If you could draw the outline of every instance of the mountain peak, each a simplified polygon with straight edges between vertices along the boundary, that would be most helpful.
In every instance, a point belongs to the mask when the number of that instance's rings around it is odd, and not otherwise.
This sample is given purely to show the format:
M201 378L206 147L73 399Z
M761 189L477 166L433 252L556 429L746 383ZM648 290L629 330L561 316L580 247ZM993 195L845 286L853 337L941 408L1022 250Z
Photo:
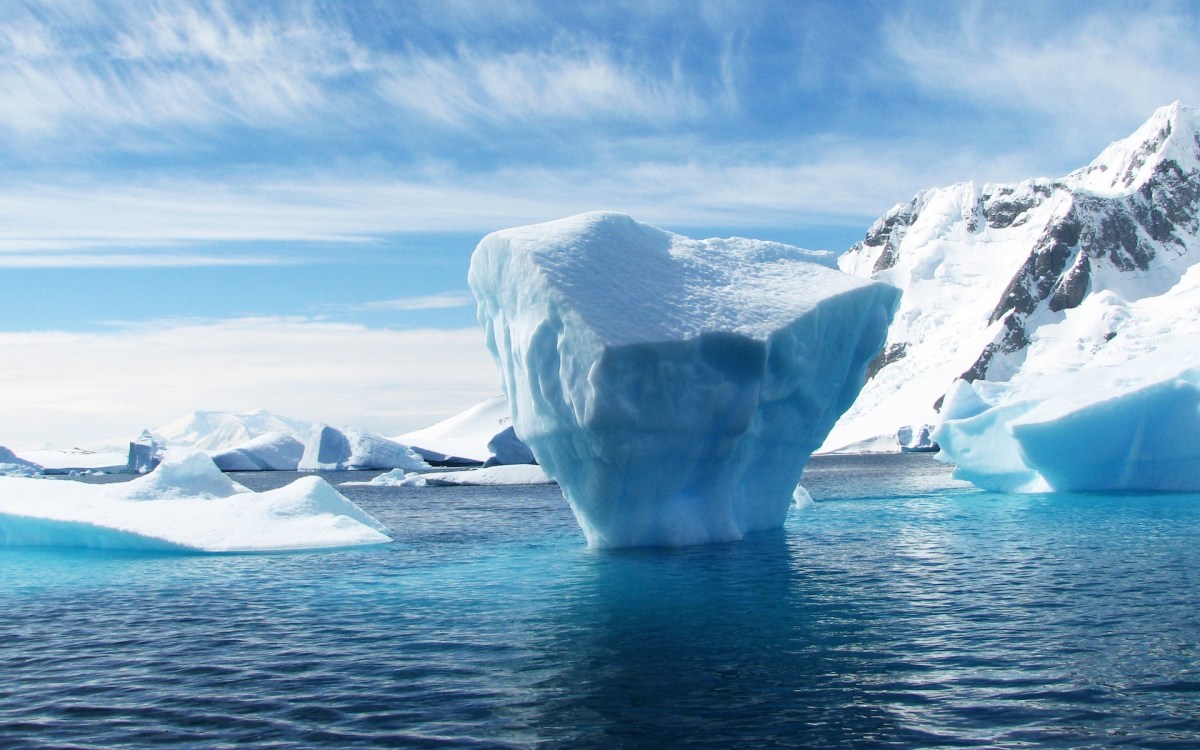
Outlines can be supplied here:
M1112 195L1133 192L1149 180L1161 166L1171 161L1185 174L1200 170L1200 112L1192 108L1182 106L1178 101L1159 109L1129 137L1112 143L1086 167L1075 172L1067 178L1073 187L1101 195Z

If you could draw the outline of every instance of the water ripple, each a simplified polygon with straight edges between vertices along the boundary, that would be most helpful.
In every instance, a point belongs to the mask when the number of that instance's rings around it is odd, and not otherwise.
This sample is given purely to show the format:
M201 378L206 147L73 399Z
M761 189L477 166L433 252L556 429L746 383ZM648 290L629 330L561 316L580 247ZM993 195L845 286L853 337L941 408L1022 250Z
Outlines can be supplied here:
M1004 496L970 490L949 480L944 469L915 457L817 459L804 482L818 502L790 519L786 530L737 544L682 550L589 551L555 488L355 489L352 496L397 532L398 543L382 548L296 555L192 556L41 550L0 550L0 747L294 748L491 747L1195 747L1200 741L1200 586L1200 496ZM260 490L288 476L248 475Z

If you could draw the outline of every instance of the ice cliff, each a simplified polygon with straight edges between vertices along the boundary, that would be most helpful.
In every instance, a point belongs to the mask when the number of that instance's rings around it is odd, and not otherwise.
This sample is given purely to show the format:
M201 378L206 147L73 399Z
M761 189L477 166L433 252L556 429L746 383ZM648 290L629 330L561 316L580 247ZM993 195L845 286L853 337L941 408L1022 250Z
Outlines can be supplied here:
M807 459L860 390L866 368L882 344L899 294L894 288L837 272L830 254L745 239L690 240L613 213L590 213L544 224L496 232L483 239L473 255L468 278L488 343L497 360L517 431L549 476L559 482L591 546L681 545L739 539L750 531L781 527Z

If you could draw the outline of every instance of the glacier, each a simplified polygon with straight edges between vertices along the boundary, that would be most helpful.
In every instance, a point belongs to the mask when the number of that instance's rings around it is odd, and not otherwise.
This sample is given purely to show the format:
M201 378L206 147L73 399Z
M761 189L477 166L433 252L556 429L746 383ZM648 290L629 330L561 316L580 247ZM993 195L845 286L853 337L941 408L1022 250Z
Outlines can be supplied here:
M900 287L904 293L883 350L868 369L869 378L858 399L831 432L822 452L869 444L879 435L894 435L900 425L936 425L955 418L944 410L955 382L977 383L981 393L993 394L992 387L1012 383L1004 400L1031 397L1033 380L1045 378L1065 381L1072 373L1098 367L1125 367L1127 377L1137 377L1143 355L1152 348L1167 353L1176 364L1155 376L1166 379L1200 363L1194 340L1177 333L1181 325L1191 326L1199 311L1187 290L1200 255L1200 112L1177 103L1159 109L1131 135L1108 146L1089 164L1061 178L1038 177L1014 183L978 185L970 182L925 190L888 211L838 262L843 271Z
M882 344L900 293L887 284L862 280L836 270L834 255L742 238L692 240L607 211L491 233L475 248L468 275L487 343L499 365L515 428L548 476L557 481L592 547L671 546L737 540L748 532L781 527L807 459L860 390L866 368Z
M340 430L328 425L321 425L315 429L305 445L298 467L302 471L393 469L417 470L430 468L420 455L407 446L358 430Z
M387 543L392 540L385 527L318 477L305 477L279 489L255 493L227 478L204 453L193 453L181 458L167 458L153 471L129 482L97 485L65 480L0 477L0 546L51 546L208 552L256 552L319 549Z

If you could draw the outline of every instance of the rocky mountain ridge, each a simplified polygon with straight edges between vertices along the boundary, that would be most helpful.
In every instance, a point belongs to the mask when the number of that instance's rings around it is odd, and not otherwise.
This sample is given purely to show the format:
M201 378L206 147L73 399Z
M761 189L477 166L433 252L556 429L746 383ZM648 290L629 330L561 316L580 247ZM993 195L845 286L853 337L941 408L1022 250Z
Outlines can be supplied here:
M823 449L832 450L913 424L935 423L943 395L955 380L1005 382L1021 371L1085 367L1092 355L1109 346L1136 315L1131 306L1176 288L1200 255L1200 112L1175 103L1160 109L1131 136L1108 146L1092 163L1059 179L1036 178L1012 184L978 186L970 182L921 191L909 202L895 206L872 226L865 237L838 260L842 270L891 283L905 293L884 347L857 402L836 427ZM1196 317L1200 311L1182 309L1178 314Z

